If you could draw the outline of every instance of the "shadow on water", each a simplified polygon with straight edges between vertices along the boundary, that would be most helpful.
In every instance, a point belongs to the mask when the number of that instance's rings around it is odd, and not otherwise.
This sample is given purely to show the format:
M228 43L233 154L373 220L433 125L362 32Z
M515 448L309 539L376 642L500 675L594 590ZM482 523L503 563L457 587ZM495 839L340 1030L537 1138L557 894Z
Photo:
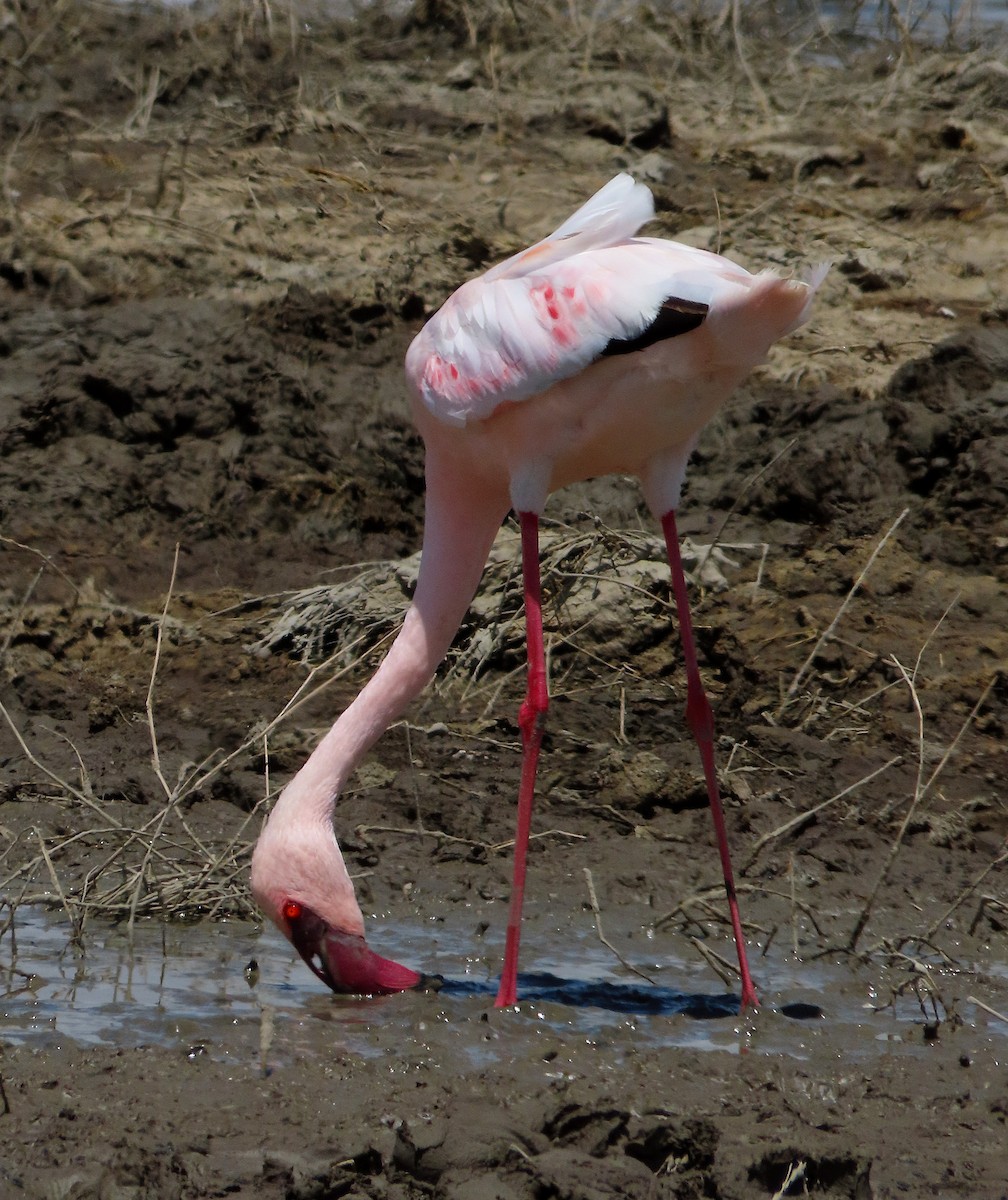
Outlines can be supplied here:
M546 972L522 973L519 977L519 993L523 1002L560 1005L577 1009L593 1008L639 1016L664 1016L681 1015L700 1020L737 1016L741 998L730 994L716 995L690 994L650 984L624 983L597 979L588 981L562 978ZM437 990L441 996L492 998L496 995L496 983L446 979L441 981Z
M337 997L320 988L277 931L236 922L188 926L140 925L131 943L123 929L91 923L84 954L68 943L66 923L59 916L36 908L17 912L16 953L8 935L0 943L0 1041L38 1046L69 1042L85 1045L157 1044L220 1057L256 1061L264 1019L270 1021L275 1057L282 1062L299 1053L387 1054L390 1040L424 1055L448 1044L460 1059L483 1065L503 1046L546 1035L570 1042L661 1050L672 1047L738 1053L743 1042L751 1051L805 1058L814 1050L869 1056L896 1045L926 1053L925 1024L911 998L881 1006L873 969L850 959L801 961L786 955L760 959L761 1008L740 1016L737 993L686 991L664 983L698 980L698 964L675 959L666 946L653 984L626 976L591 934L536 937L541 946L519 978L519 1004L492 1017L500 959L496 943L472 958L472 937L464 930L389 925L381 930L382 949L413 962L421 945L428 964L443 977L437 989L381 998ZM971 997L957 1008L958 1040L974 1036L978 1045L1003 1046L1006 1028ZM992 965L963 983L999 1002L1006 982ZM258 962L257 980L245 971L250 959ZM488 1029L505 1039L496 1044Z
M523 973L519 976L519 992L523 1002L560 1005L576 1009L598 1009L640 1017L684 1016L697 1021L731 1018L740 1015L741 995L729 993L719 994L686 993L652 984L624 983L601 979L585 980L562 978L547 972ZM441 996L491 998L496 996L496 984L467 980L439 979L436 989ZM784 1003L774 1011L792 1020L813 1020L825 1018L826 1014L819 1005L803 1002Z

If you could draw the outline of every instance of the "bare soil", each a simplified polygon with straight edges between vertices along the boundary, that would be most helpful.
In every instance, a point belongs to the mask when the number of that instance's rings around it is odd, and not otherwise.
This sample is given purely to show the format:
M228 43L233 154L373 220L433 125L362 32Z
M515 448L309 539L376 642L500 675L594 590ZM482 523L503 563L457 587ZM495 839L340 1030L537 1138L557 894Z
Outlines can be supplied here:
M835 1196L996 1198L1008 1194L1004 1019L1008 1003L1005 903L1008 657L1008 76L1001 51L809 40L803 33L652 13L605 20L530 6L433 3L347 25L254 5L216 12L20 4L3 10L0 97L0 856L7 916L26 903L60 904L86 950L89 920L251 918L246 862L264 806L367 676L403 609L422 532L423 450L406 416L400 362L411 335L459 281L546 232L618 169L630 169L655 190L659 233L725 251L752 268L834 261L811 324L780 347L703 436L681 510L741 891L760 987L771 997L780 947L811 963L821 954L873 979L874 1001L917 1016L908 1041L870 1055L807 1053L795 1024L793 1053L714 1053L523 1039L513 1031L534 1014L486 1014L501 1052L482 1070L396 1044L402 1020L422 1023L432 997L406 996L373 1008L376 1054L220 1061L167 1047L3 1047L2 1196L517 1198ZM530 875L528 940L559 913L587 919L586 866L610 931L656 927L695 967L683 990L725 990L689 938L731 956L699 764L681 719L683 676L655 534L633 482L610 478L555 497L545 550L554 697ZM395 921L505 922L523 660L513 532L505 530L482 596L440 681L378 747L339 806L338 825L366 910ZM317 983L304 971L305 1004L318 1004Z

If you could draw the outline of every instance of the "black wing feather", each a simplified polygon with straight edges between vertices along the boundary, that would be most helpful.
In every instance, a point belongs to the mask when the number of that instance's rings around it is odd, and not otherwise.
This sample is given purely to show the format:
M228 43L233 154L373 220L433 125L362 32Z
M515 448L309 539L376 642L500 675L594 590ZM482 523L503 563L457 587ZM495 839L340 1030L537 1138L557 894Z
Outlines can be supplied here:
M706 304L670 296L664 301L653 322L639 334L629 339L611 339L603 349L600 358L637 352L667 339L682 335L698 327L706 317L710 307Z

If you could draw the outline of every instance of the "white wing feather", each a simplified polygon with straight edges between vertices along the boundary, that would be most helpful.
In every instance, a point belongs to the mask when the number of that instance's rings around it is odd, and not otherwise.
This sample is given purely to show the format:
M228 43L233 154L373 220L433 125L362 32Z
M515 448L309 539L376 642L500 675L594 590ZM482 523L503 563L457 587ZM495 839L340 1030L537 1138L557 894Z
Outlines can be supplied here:
M648 328L669 296L712 306L752 276L718 255L665 240L633 237L640 224L654 213L650 191L624 174L614 178L548 238L459 288L416 336L406 356L406 374L423 403L438 419L454 425L487 418L501 403L522 401L581 371L598 358L612 339L633 339Z
M651 191L624 172L611 180L545 239L499 263L484 275L484 280L491 281L506 277L518 277L534 270L540 270L554 262L586 250L610 246L629 239L654 216L654 203Z

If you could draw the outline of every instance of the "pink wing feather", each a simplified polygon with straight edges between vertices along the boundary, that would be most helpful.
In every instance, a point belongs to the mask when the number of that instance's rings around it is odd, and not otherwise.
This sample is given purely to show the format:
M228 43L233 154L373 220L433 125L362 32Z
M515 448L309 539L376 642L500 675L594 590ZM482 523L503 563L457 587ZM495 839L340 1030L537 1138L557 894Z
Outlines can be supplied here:
M640 225L654 214L650 191L624 174L614 178L550 236L460 287L416 336L406 356L406 376L425 406L440 420L455 425L487 418L501 403L522 401L580 372L600 356L610 341L634 339L648 328L669 296L710 306L754 277L721 256L666 240L633 237Z

